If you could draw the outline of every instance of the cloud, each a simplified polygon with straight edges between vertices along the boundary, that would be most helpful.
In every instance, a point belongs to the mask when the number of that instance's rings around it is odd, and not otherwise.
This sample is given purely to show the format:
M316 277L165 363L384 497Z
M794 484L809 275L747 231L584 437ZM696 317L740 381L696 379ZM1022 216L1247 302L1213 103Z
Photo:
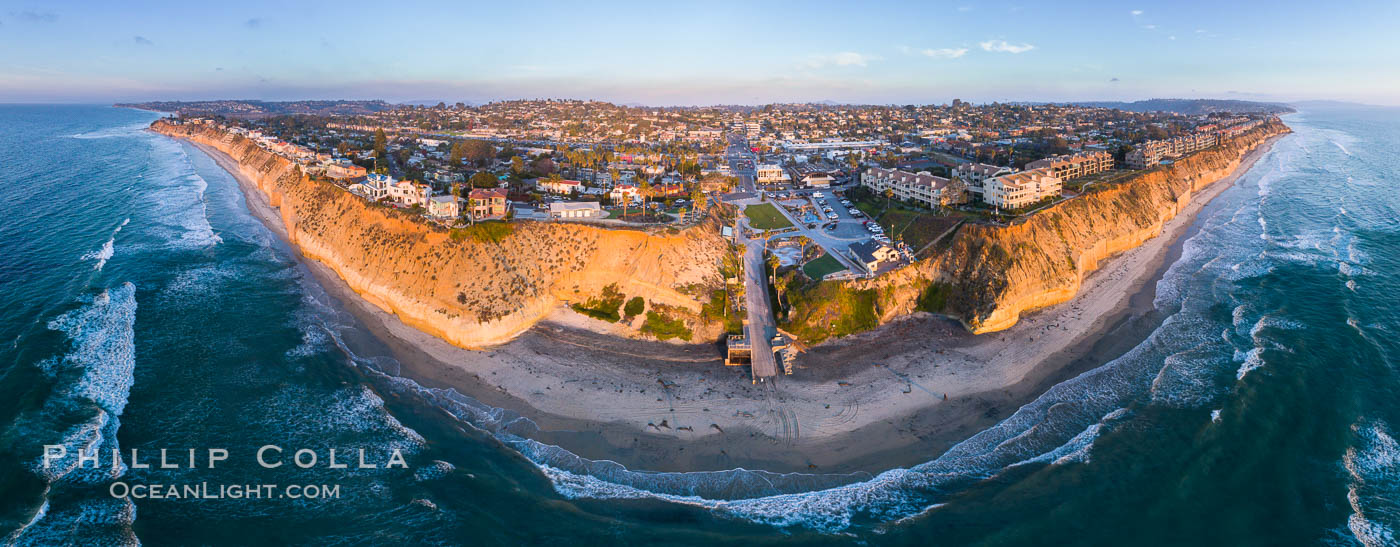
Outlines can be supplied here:
M961 6L957 8L957 11L966 13L967 12L971 12L974 8L971 6Z
M1143 10L1131 10L1131 15L1135 16L1139 16L1143 14Z
M1173 40L1173 41L1177 39L1178 38L1174 35L1172 35L1168 37L1169 40Z
M246 20L243 24L246 28L255 29L259 28L263 25L264 21L262 18L258 18L254 17Z
M916 49L905 45L901 45L896 48L905 55L920 55L932 58L941 59L952 59L964 56L969 50L966 48L930 48Z
M1158 27L1154 24L1147 24L1149 25L1144 25L1143 28L1150 30L1154 30Z
M1109 80L1111 82L1119 82L1120 80L1119 78L1115 77L1114 77Z
M58 17L55 13L47 11L24 10L19 12L10 12L11 16L22 21L41 23L48 23L55 22Z
M1032 45L1024 43L1019 45L1009 43L1004 40L989 40L978 43L981 49L990 52L1000 52L1017 54L1032 50L1036 47Z
M133 42L138 45L149 46L153 46L154 42L142 36L137 35L132 38Z
M808 68L821 68L827 66L852 66L865 67L869 62L880 60L879 56L863 54L849 51L826 55L814 55L809 57L803 65Z
M919 50L919 54L929 57L939 59L954 59L964 56L969 50L966 48L941 48L935 49L928 48Z

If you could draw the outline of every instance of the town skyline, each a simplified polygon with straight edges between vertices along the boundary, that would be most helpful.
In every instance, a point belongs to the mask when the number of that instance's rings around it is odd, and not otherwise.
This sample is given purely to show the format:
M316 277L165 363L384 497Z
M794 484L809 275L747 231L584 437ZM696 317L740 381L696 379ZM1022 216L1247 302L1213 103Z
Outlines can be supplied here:
M1268 6L1099 2L1062 6L1029 6L983 2L924 4L888 3L869 8L825 3L615 5L588 7L543 3L526 10L510 6L455 6L420 2L389 10L333 4L282 5L252 1L229 7L155 3L140 9L100 5L20 6L0 14L1 44L27 55L0 60L0 102L79 102L235 99L382 99L392 102L484 102L517 98L576 98L653 106L819 102L863 104L946 103L955 98L976 102L1139 100L1164 97L1200 97L1270 101L1335 100L1394 105L1400 93L1400 75L1375 70L1400 52L1397 43L1366 41L1400 13L1396 5L1356 3L1355 10L1287 3Z

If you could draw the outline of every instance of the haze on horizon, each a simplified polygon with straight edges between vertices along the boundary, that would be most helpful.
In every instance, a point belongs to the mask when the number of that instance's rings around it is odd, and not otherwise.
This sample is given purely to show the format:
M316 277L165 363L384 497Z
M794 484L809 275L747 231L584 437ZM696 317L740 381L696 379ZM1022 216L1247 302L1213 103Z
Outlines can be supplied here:
M222 99L383 99L391 101L485 101L518 98L579 98L654 105L758 104L771 102L940 103L956 98L978 102L1005 101L1133 100L1157 97L1201 97L1280 101L1323 99L1400 105L1400 42L1393 34L1400 3L1271 3L1108 1L1076 3L924 2L847 3L837 2L634 2L610 4L534 3L279 3L254 0L240 3L144 2L127 5L93 2L12 4L0 13L0 48L15 54L0 57L0 102L90 102Z

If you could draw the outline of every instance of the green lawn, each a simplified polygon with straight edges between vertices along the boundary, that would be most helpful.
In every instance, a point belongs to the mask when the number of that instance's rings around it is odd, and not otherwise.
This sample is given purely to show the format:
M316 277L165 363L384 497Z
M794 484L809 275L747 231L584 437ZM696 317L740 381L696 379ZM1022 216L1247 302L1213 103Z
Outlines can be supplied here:
M810 278L814 280L820 280L827 275L845 269L845 267L836 259L829 254L824 254L820 257L810 261L803 266L803 272Z
M745 215L748 217L750 226L756 229L765 230L770 230L791 227L792 223L784 216L777 209L773 204L767 203L763 203L747 206L744 210Z

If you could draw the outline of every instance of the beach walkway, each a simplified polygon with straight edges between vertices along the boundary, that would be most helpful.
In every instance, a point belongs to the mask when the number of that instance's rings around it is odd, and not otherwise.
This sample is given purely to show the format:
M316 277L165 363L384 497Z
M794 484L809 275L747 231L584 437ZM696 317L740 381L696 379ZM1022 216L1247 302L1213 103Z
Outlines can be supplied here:
M776 333L766 282L766 273L767 267L764 260L764 242L759 239L745 241L745 297L748 317L746 337L751 345L751 371L755 383L778 375L778 368L771 344L771 340Z

